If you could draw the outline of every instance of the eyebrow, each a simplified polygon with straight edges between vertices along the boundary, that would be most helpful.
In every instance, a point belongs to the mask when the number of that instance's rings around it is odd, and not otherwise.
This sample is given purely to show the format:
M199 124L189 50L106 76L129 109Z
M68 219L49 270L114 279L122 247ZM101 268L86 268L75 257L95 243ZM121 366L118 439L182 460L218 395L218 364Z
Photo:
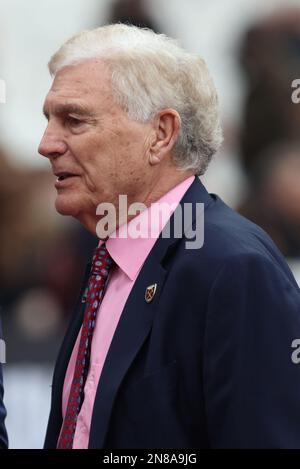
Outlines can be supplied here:
M91 110L83 105L79 104L72 103L69 103L65 104L61 104L54 106L54 114L59 115L64 115L68 114L73 113L77 115L88 117L92 117L92 113ZM47 106L43 106L43 113L47 120L49 118L49 114L48 111Z

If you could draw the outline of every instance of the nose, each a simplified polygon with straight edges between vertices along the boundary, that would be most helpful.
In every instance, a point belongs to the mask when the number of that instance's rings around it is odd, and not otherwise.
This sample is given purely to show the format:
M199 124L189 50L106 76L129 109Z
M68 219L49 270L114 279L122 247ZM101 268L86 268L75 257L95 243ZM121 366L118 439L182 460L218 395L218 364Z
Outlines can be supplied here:
M50 158L54 158L60 156L66 152L67 148L67 144L62 138L58 129L51 127L49 122L47 129L45 131L38 148L38 152L43 156Z

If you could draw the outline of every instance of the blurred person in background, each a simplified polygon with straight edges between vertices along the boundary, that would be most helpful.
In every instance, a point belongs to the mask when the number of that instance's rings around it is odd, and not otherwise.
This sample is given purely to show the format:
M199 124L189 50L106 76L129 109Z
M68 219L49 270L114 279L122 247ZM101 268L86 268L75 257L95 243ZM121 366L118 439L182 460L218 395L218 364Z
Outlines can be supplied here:
M56 179L57 196L55 204L58 213L76 218L93 234L101 238L87 269L80 296L57 360L53 378L51 407L44 448L300 448L300 415L297 411L300 391L300 375L297 365L292 362L292 341L300 335L300 291L281 254L264 231L229 208L215 195L208 193L197 176L203 174L222 140L216 91L204 61L182 49L167 37L131 26L111 25L75 35L55 53L48 66L54 79L43 105L48 124L39 147L40 154L48 158ZM176 212L168 216L169 237L162 236L162 226L156 236L132 237L125 231L148 216L152 203L171 204ZM98 232L99 223L106 219L97 210L103 201L113 207L120 222L106 236ZM129 204L141 201L147 208L134 219L118 203L120 193L127 196ZM186 203L191 207L191 220L181 219L182 236L176 235L176 215ZM204 229L204 245L187 248L186 241L201 232L201 225ZM198 212L199 204L204 207L204 227Z
M294 143L271 146L259 157L256 166L252 184L253 194L244 204L242 210L245 216L259 225L268 232L276 244L285 255L289 257L300 257L300 140L298 144Z
M243 123L240 136L240 149L241 159L249 184L248 193L240 205L239 212L260 225L268 232L285 256L290 257L300 257L299 214L299 190L300 184L299 163L299 151L295 146L299 145L300 125L300 105L292 102L292 82L299 77L300 63L300 8L279 10L249 29L244 37L241 49L240 60L246 78L247 94L244 110Z
M157 28L146 7L144 0L117 0L113 3L107 23L125 23L134 25L140 27L145 27L151 29L156 32L158 32L158 28Z
M3 401L4 391L3 386L2 365L2 360L5 358L1 355L3 351L2 344L0 344L0 351L1 349L0 356L0 449L7 449L8 445L8 441L7 434L5 426L6 410ZM0 339L2 342L2 331L1 318L0 321Z
M0 449L7 449L8 447L8 441L7 434L5 426L6 410L4 406L3 399L4 392L3 385L2 366L0 361Z
M12 164L8 153L0 149L0 215L1 219L0 248L0 301L8 346L7 353L9 363L26 362L50 362L54 360L65 329L70 312L74 305L74 297L80 285L82 271L95 241L92 236L89 237L80 229L59 223L50 204L53 192L52 179L48 172L40 169L36 170L20 169Z

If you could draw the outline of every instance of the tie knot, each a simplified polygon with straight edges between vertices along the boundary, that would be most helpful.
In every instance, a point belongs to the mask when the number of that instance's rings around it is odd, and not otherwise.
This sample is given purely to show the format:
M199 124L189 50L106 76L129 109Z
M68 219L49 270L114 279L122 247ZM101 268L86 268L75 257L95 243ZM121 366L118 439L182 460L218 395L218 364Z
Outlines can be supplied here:
M113 263L113 261L108 252L105 244L103 244L95 249L92 261L91 275L100 275L105 278L108 277L109 271Z

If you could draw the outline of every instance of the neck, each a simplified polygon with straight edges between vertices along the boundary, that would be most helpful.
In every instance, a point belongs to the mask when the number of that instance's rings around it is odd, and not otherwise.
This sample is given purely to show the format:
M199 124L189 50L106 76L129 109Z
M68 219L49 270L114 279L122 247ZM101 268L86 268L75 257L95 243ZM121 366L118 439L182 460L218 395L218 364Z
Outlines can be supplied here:
M147 207L158 200L179 184L188 178L194 175L194 171L176 171L176 173L169 174L167 175L163 174L156 180L139 196L133 197L131 201L129 197L128 198L126 206L126 211L130 205L134 203L140 203ZM110 226L113 227L108 234L108 235L121 225L127 223L137 215L128 215L128 213L122 212L121 217L119 210L119 199L115 205L115 212L111 215L113 219L115 214L116 214L116 224L110 222ZM97 235L97 225L101 217L94 214L87 214L79 220L85 227L89 231L94 235ZM123 221L119 224L119 220Z
M140 201L148 207L153 203L158 200L168 192L188 178L194 175L194 172L190 170L190 171L179 172L166 176L164 175L157 180L144 194Z

